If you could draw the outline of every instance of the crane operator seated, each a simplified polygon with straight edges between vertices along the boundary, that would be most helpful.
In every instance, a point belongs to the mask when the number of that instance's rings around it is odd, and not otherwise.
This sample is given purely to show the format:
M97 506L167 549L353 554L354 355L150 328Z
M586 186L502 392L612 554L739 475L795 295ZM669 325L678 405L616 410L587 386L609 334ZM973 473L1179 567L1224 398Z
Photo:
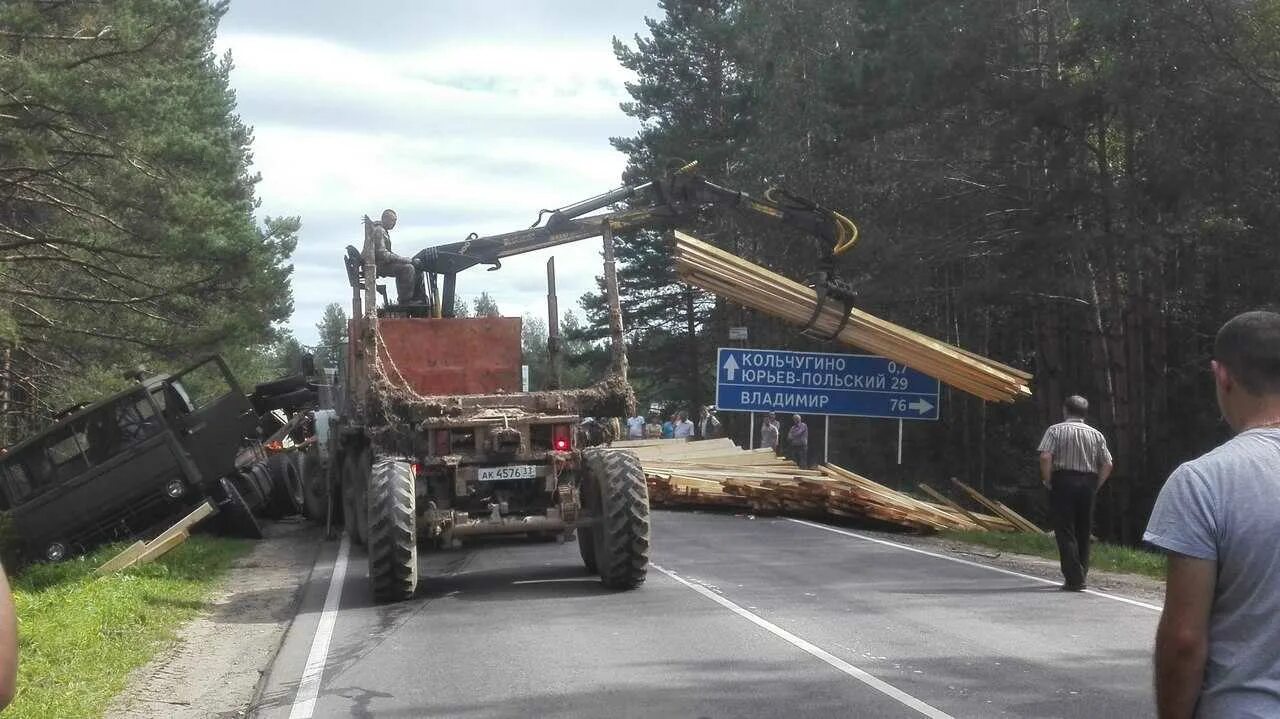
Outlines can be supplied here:
M372 246L378 277L388 277L396 279L397 304L403 305L413 303L417 281L417 272L411 259L397 254L392 251L389 231L395 228L397 221L397 215L392 209L387 209L382 212L380 221L371 223L369 234Z

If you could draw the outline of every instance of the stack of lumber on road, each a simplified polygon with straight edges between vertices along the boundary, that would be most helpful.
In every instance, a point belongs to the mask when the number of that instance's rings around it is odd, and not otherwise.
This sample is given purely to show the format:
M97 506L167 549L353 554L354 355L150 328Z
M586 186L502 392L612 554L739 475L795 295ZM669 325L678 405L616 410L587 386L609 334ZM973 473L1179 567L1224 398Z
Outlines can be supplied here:
M857 309L852 309L837 338L841 343L876 353L930 375L951 386L990 401L1011 401L1031 395L1029 374L881 319ZM801 325L808 324L819 302L815 290L676 230L676 268L681 280L758 311ZM826 302L811 328L827 337L841 328L843 305L837 302Z
M743 450L726 438L696 442L673 440L638 440L613 444L638 455L648 479L651 503L656 506L696 506L729 508L765 514L794 514L816 518L835 517L874 520L918 531L957 529L1004 531L1025 531L1022 527L1005 517L966 511L957 505L928 502L894 490L838 466L829 464L813 470L799 469L793 462L777 457L771 449Z

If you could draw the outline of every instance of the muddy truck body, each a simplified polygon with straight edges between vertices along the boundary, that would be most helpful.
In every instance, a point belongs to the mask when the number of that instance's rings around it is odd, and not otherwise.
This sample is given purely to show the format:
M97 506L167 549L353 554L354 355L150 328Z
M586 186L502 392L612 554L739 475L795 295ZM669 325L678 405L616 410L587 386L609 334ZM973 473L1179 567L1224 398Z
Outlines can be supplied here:
M585 566L610 587L635 587L645 578L649 544L648 498L643 471L633 453L587 445L573 428L582 417L617 418L634 414L635 398L629 384L613 246L614 234L668 228L694 221L707 211L737 213L789 227L811 236L818 253L818 270L810 279L820 297L810 328L827 305L850 309L854 290L837 272L837 257L853 247L859 230L849 217L777 187L758 197L719 185L698 174L695 162L677 166L665 175L621 187L555 210L544 210L528 229L425 248L409 260L391 254L388 231L394 227L395 212L384 211L382 224L366 219L364 248L347 247L346 268L353 295L344 393L330 433L348 528L354 541L367 545L374 595L389 601L412 595L417 583L417 542L430 540L447 545L475 535L521 533L577 538ZM611 369L608 379L585 391L519 392L519 320L454 317L458 274L481 264L500 270L503 259L595 237L603 237L604 285L610 329ZM392 303L377 278L393 273L403 282L406 262L412 265L413 293ZM557 327L553 288L549 288L549 328ZM376 260L380 255L393 264L380 275Z
M136 384L115 395L67 413L47 429L7 449L0 461L0 497L23 561L42 560L56 561L103 543L143 536L209 498L219 504L220 520L230 532L250 537L259 534L252 512L266 504L273 490L262 464L265 456L254 442L259 418L222 359L213 355L175 374L137 378Z
M608 587L630 590L645 581L649 547L649 505L644 473L633 453L585 445L576 429L584 416L621 417L634 408L634 395L624 378L614 375L587 390L521 392L521 319L500 317L444 318L433 303L376 306L376 271L370 252L361 253L349 247L348 258L354 316L335 411L317 413L317 420L330 422L323 434L346 532L352 542L365 546L373 595L381 602L412 597L419 582L417 555L419 544L448 549L477 536L524 535L536 539L569 541L576 537L584 564Z

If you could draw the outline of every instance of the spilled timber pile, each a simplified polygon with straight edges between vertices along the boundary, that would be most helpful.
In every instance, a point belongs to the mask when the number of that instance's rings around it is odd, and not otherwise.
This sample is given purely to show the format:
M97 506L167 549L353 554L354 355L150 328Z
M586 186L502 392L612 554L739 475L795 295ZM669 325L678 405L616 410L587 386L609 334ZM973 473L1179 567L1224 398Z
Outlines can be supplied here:
M879 354L936 378L949 385L989 401L1011 401L1031 395L1029 374L870 315L854 308L837 338L841 343ZM676 230L676 269L683 281L758 311L801 325L808 324L818 302L815 290ZM828 301L812 327L817 332L829 336L840 327L843 305Z
M810 517L835 517L874 520L917 531L952 529L1003 531L1040 531L1023 518L1020 524L1001 513L989 514L968 511L940 494L943 503L930 503L891 489L838 466L828 464L814 470L799 469L793 462L775 456L771 449L743 450L727 438L695 442L676 440L640 440L616 442L612 446L637 453L648 479L651 503L655 506L721 507L765 514L792 514ZM1012 516L1018 516L1003 505L998 505Z

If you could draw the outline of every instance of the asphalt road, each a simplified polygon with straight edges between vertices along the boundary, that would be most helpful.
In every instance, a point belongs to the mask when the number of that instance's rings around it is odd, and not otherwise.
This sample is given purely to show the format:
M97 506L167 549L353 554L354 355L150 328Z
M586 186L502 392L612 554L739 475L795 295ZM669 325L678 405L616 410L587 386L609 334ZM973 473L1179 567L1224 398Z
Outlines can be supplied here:
M655 511L653 563L646 585L632 592L608 592L583 571L575 544L506 542L422 555L423 586L409 603L373 606L365 582L365 560L360 550L341 551L336 541L322 552L293 625L265 682L254 716L266 719L321 717L992 717L1071 717L1136 719L1152 715L1150 649L1158 613L1155 607L1108 595L1064 593L1048 582L888 543L884 537L788 520ZM345 558L345 581L331 586L332 569Z

